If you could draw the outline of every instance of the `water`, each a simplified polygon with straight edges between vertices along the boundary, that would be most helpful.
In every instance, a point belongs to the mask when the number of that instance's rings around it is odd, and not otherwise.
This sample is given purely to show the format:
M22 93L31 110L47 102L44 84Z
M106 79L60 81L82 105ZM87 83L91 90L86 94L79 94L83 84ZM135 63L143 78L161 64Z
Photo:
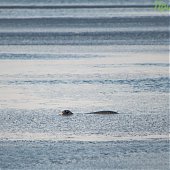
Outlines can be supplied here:
M80 1L35 1L1 0L0 15L0 141L0 169L164 169L168 169L169 149L168 137L169 133L169 61L168 57L169 51L169 12L158 12L152 8L154 1L113 1L109 0L91 1L86 0ZM112 110L120 113L117 115L87 115L83 113L99 110ZM75 114L70 117L63 117L58 114L65 109L69 109Z

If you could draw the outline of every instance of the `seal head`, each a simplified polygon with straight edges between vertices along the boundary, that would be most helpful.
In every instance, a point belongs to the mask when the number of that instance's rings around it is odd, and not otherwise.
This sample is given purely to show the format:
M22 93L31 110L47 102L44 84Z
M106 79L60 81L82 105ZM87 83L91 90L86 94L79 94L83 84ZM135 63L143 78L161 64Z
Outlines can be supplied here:
M63 110L61 113L61 115L65 116L69 116L73 114L71 111L67 110Z

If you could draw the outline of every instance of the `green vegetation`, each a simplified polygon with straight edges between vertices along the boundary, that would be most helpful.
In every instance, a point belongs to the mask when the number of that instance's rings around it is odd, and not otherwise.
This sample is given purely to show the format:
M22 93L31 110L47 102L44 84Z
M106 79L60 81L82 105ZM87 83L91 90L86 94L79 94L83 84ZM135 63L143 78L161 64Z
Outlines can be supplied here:
M155 8L154 6L155 10L157 10L161 12L165 11L169 11L170 10L170 6L168 4L161 0L156 0L155 3Z

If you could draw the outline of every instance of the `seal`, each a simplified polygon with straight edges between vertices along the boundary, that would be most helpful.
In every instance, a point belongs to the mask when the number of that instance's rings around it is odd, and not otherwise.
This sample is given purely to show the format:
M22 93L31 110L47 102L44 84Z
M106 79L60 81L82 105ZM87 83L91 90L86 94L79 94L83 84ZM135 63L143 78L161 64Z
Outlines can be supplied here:
M118 112L112 111L99 111L95 112L85 113L86 114L101 114L105 115L112 114L118 114ZM74 114L69 110L63 110L60 114L64 116L69 116Z
M64 116L69 116L73 114L71 111L67 110L63 110L60 114Z

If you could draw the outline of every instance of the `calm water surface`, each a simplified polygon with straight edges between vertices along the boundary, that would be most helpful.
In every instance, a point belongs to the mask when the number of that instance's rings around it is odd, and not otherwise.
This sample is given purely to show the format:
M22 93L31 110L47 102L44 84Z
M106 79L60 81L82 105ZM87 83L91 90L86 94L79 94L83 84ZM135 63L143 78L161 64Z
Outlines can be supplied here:
M114 1L109 0L91 1L86 0L80 1L40 1L21 1L1 0L0 4L6 8L0 7L0 138L0 169L164 169L168 169L169 149L168 137L169 133L169 63L168 59L169 47L169 19L168 12L158 12L148 5L153 5L154 1ZM99 110L108 110L119 111L119 115L87 115L83 113ZM70 117L62 117L57 114L67 108L76 114ZM119 8L99 8L98 5L119 5ZM81 8L74 7L79 4ZM83 5L91 7L82 8ZM65 9L65 5L70 6ZM133 5L138 5L134 9Z

